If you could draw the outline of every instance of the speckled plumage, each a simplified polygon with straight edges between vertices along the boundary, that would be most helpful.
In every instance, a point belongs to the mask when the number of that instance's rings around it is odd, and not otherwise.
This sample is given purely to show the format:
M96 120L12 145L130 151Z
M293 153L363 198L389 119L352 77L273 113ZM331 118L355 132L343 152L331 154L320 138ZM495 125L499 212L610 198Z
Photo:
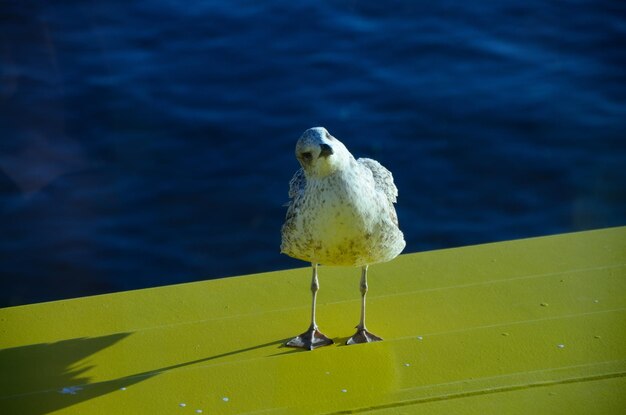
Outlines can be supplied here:
M356 160L343 144L321 127L306 130L296 145L296 155L302 167L294 175L289 186L289 202L285 222L282 228L281 252L293 257L315 263L330 265L362 266L392 260L406 247L403 234L398 227L398 221L394 206L398 193L391 173L375 160L364 158Z

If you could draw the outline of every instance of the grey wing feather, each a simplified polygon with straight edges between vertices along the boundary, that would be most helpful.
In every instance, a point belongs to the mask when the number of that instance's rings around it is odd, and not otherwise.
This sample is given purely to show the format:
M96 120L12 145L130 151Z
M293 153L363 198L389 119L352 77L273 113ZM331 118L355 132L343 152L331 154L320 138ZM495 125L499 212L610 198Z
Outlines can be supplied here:
M375 160L367 158L359 158L357 162L366 167L371 171L374 179L376 189L384 193L387 197L391 204L397 202L398 190L394 183L392 173Z
M306 179L303 168L300 168L293 176L289 183L289 202L283 205L287 207L286 218L281 230L282 237L281 248L281 252L286 252L288 249L291 231L290 230L293 226L293 221L296 216L297 210L298 212L299 199L304 192L306 184Z
M306 184L306 179L304 171L301 167L293 176L289 183L289 192L288 194L290 199L293 200L300 194L303 192Z

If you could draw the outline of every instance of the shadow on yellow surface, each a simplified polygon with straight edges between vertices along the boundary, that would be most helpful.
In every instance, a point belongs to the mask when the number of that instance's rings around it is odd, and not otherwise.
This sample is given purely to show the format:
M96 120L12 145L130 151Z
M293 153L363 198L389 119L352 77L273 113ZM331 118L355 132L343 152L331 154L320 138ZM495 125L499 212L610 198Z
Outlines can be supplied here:
M19 398L20 405L16 405L10 413L32 415L48 413L74 403L75 399L69 401L66 395L75 395L89 384L90 378L84 374L94 367L80 363L91 356L129 336L131 333L120 333L106 336L90 338L79 338L50 343L43 343L0 350L0 371L3 375L0 380L0 387L3 392L4 399L12 397ZM24 390L37 391L45 391L47 396L44 400L40 396L33 397L34 393L23 393ZM80 393L80 400L87 400L99 395L86 393Z
M50 343L39 344L0 350L0 372L11 376L3 376L0 385L4 396L0 398L0 407L12 414L31 415L40 415L52 412L126 388L166 372L209 361L263 348L274 346L277 352L268 356L275 356L306 351L298 349L287 348L283 345L288 339L278 340L160 368L114 379L92 383L90 377L83 375L95 367L80 363L91 356L131 335L133 333L120 333L107 336L91 338L80 338ZM2 404L2 400L10 400L10 406ZM31 390L31 393L19 393L24 390Z

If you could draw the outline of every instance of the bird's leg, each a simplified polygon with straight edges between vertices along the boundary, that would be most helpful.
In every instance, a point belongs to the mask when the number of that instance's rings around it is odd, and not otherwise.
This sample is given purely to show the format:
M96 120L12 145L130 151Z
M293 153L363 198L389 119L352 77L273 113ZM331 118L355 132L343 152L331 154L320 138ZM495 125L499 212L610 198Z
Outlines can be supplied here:
M360 287L361 295L361 316L359 324L356 326L357 332L345 343L349 345L359 343L365 343L377 341L381 341L381 338L369 332L366 327L365 322L366 294L368 290L367 279L367 272L368 266L364 265L362 268Z
M312 298L311 321L310 327L307 331L288 341L285 345L291 347L297 347L312 350L315 348L332 344L333 340L327 337L319 331L316 322L316 302L317 292L319 289L319 283L317 275L317 263L312 263L313 271L311 286Z

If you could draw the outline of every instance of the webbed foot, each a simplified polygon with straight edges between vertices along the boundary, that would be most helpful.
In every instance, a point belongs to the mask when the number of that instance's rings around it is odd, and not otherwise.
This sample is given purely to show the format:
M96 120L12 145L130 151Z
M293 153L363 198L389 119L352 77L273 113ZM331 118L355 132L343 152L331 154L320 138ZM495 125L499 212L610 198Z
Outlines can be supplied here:
M364 328L357 327L357 332L351 338L347 340L346 344L349 345L363 343L367 343L379 341L382 341L383 339L371 333Z
M302 348L310 350L320 347L326 346L334 343L332 339L329 338L323 334L315 327L310 327L307 331L292 339L285 343L285 346Z

